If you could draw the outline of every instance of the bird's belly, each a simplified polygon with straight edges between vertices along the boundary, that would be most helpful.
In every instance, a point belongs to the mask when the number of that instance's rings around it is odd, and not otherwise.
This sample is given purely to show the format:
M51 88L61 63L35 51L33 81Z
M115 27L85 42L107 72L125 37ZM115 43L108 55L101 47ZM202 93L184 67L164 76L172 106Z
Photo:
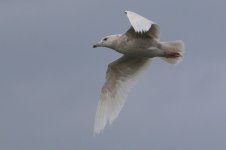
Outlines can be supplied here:
M150 43L139 41L130 41L132 42L127 42L122 44L119 49L115 50L118 51L120 53L131 56L140 57L148 57L150 58L158 56L156 53L156 52L160 50L157 48L155 43L151 43L150 41Z

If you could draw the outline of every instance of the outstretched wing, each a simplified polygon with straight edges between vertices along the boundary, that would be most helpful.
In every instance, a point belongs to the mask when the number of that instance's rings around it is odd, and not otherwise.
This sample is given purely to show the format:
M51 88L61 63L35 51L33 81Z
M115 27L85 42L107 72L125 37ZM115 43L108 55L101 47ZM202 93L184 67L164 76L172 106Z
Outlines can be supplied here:
M150 36L150 37L159 38L160 31L160 27L155 23L154 22L143 17L133 12L129 11L125 11L130 22L132 27L126 32L129 33L140 33Z
M128 93L129 89L135 81L135 77L142 72L149 63L151 59L145 58L135 58L126 56L122 56L122 57L113 62L108 65L108 67L106 75L106 80L102 88L99 102L98 103L95 120L94 131L94 133L98 134L103 130L107 123L111 124L113 121L118 115L120 111L123 106Z

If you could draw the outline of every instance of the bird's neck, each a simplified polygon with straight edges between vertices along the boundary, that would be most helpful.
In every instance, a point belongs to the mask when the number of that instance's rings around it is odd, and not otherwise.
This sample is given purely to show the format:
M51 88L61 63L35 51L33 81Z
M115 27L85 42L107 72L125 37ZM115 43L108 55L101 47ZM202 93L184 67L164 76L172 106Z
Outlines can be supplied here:
M112 41L112 42L111 46L108 47L117 51L119 46L121 42L122 36L122 34L118 34L114 35L111 36L113 36Z

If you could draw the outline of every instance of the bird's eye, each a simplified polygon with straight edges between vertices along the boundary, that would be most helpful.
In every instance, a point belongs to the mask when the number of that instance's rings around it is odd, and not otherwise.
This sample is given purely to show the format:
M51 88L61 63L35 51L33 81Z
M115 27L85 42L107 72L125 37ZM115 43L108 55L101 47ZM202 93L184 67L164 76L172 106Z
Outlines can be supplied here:
M108 38L104 38L103 41L107 41Z

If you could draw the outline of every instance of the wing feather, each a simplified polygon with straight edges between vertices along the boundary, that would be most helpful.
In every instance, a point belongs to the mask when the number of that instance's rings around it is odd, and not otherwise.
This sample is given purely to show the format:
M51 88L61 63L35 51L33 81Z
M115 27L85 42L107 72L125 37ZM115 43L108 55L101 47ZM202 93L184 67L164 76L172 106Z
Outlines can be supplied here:
M129 29L127 32L133 32L135 31L137 33L143 33L155 38L159 38L160 31L160 27L155 23L153 21L149 20L148 19L144 17L139 15L139 14L129 11L125 11L130 22L132 27L134 30Z
M124 104L128 92L130 88L133 84L135 80L135 77L141 73L146 67L149 63L151 59L145 58L133 58L125 56L122 56L122 57L113 62L108 65L108 67L106 75L106 80L102 88L99 102L98 103L95 120L94 131L94 133L98 134L103 130L107 123L111 124L118 115Z

